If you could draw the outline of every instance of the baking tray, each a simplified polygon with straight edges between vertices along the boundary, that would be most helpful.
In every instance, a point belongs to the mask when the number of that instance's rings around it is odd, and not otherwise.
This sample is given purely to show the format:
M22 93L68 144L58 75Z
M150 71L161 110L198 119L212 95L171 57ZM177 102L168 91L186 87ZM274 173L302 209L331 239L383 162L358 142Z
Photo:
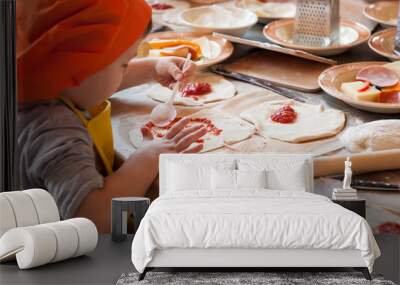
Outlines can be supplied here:
M285 55L268 51L258 51L235 61L212 68L215 71L225 72L224 76L232 77L240 75L243 75L248 78L253 78L270 84L272 88L275 86L285 87L305 92L316 92L320 90L320 87L318 83L318 77L322 72L331 66L323 63L315 62L300 58Z

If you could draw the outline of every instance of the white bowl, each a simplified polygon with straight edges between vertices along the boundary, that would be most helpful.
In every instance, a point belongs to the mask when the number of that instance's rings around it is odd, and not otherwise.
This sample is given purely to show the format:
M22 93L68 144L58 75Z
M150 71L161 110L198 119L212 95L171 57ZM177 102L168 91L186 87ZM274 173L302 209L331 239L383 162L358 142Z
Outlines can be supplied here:
M258 19L255 13L241 8L231 7L223 7L216 5L209 6L204 6L182 10L178 16L180 22L190 28L192 31L208 33L217 32L237 36L241 36L252 26L257 23Z
M239 7L249 10L255 13L258 17L259 22L266 24L274 20L281 19L294 18L296 11L296 1L292 0L269 1L264 3L257 0L238 0L234 3Z

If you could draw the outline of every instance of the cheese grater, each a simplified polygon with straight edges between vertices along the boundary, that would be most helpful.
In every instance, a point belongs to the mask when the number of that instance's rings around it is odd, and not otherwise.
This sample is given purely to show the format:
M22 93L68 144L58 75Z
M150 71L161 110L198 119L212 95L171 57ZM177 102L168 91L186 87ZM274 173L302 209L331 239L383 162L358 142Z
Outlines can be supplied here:
M294 28L293 43L308 46L328 46L337 41L339 37L339 0L297 0L296 14L295 19Z

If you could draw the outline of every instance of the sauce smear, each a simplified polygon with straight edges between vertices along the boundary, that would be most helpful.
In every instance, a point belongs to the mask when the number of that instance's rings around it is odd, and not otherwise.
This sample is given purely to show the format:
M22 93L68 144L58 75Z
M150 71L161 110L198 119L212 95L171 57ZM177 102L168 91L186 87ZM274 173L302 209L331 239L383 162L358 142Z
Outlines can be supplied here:
M297 117L297 114L293 108L289 105L285 105L279 109L273 114L270 117L272 121L284 124L293 123Z
M211 135L218 136L222 133L223 130L216 127L212 122L212 121L206 118L192 118L191 117L190 122L188 125L200 124L199 123L205 126L207 130L207 132L211 134ZM158 138L163 138L166 134L166 132L170 129L180 120L181 120L181 117L176 117L171 123L166 126L162 127L158 127L156 126L151 122L146 123L145 126L149 129L150 129L153 135ZM201 143L205 141L202 139L198 139L197 142Z
M151 4L151 7L156 10L165 10L169 9L174 8L174 6L167 3L153 3L155 4Z

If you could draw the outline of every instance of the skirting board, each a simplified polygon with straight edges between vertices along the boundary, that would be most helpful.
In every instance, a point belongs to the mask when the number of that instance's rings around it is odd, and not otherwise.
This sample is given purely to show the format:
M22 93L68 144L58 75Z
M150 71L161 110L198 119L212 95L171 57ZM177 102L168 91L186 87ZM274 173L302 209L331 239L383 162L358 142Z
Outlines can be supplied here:
M153 259L146 267L365 267L366 265L359 250L339 250L317 249L228 249L196 249L170 248L172 249L155 250Z

